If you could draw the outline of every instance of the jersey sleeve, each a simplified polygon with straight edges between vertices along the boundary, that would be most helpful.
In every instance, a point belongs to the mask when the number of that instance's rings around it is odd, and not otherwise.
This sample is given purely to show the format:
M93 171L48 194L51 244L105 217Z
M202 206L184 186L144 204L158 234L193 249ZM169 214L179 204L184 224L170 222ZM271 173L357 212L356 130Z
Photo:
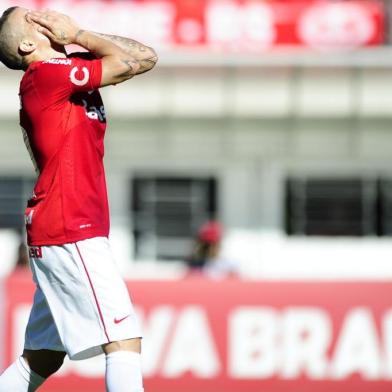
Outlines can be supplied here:
M73 94L78 92L95 90L100 87L102 75L102 62L100 59L75 57L60 59L53 59L40 63L35 70L34 79L35 88L39 91L41 100L46 101L54 100L59 101L67 99Z

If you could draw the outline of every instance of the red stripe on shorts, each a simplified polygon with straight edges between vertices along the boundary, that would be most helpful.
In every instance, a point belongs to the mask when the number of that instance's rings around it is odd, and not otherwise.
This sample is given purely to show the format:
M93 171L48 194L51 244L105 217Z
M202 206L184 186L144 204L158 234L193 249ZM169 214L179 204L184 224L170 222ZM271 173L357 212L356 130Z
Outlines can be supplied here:
M88 271L78 246L75 242L75 244L76 248L83 265L84 268L92 290L95 300L98 311L104 330L104 331L109 344L110 343L110 339L109 338L104 320L99 302L93 285Z

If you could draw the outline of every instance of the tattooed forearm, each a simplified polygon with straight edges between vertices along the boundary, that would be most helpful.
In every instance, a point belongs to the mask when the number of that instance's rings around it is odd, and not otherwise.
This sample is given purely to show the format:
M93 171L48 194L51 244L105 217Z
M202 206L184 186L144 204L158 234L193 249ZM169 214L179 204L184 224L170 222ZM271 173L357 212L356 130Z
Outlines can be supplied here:
M101 37L111 41L119 46L125 51L133 56L139 60L143 59L146 53L151 49L144 45L132 39L119 36L99 33L93 33Z
M127 59L123 59L120 61L128 67L128 70L125 72L119 75L119 77L127 77L132 76L136 74L138 69L139 69L139 63L136 61L131 60Z
M156 65L157 61L157 56L154 56L154 57L147 59L142 60L139 62L140 68L138 72L138 74L141 74L146 72L150 70Z
M155 65L158 59L155 51L151 48L142 44L139 42L132 39L119 36L99 33L94 32L93 34L110 41L118 46L125 52L133 57L139 62L140 68L137 73L140 74L148 71L152 69Z

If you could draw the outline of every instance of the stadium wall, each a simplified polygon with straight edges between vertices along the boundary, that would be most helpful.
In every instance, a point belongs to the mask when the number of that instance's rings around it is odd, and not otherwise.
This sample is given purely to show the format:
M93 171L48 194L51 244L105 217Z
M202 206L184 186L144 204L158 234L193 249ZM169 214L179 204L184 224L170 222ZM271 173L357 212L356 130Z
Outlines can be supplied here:
M217 57L207 60L196 56L177 64L168 58L151 74L137 78L130 83L103 90L109 121L106 151L106 162L111 206L113 234L125 244L118 252L126 264L135 257L132 251L132 225L130 180L139 174L215 177L220 186L218 216L230 234L243 230L274 233L283 236L285 180L291 176L349 177L374 178L379 176L390 177L392 140L390 129L392 101L385 86L391 82L392 73L386 61L387 51L380 49L373 52L364 51L351 56L330 55L272 55L265 59L255 60L249 59L229 66ZM0 120L2 139L0 146L0 176L35 176L17 124L18 92L18 81L20 74L1 69ZM310 245L303 244L305 250Z

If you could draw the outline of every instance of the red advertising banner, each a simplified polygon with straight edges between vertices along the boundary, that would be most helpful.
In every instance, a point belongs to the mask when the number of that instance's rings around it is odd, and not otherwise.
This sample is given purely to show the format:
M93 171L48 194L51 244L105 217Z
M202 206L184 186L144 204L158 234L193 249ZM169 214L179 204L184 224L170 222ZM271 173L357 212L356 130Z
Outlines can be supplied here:
M275 0L265 1L243 0L146 0L120 1L72 0L20 0L20 4L28 8L41 7L51 8L68 13L81 23L84 28L134 37L162 49L172 50L181 47L229 52L244 52L259 53L280 46L306 46L322 50L355 48L383 43L385 34L383 5L377 0L352 0L340 1L318 0ZM6 0L7 5L14 5L12 0Z
M267 391L272 392L389 392L392 388L392 283L304 282L248 282L236 280L215 281L197 277L176 281L130 281L128 285L144 326L145 338L143 343L145 386L147 392L243 392ZM10 363L20 352L25 324L34 288L28 276L13 276L6 283L7 298L6 362ZM48 392L95 392L104 391L103 377L104 371L103 357L92 361L68 362L62 372L48 382L41 390Z

